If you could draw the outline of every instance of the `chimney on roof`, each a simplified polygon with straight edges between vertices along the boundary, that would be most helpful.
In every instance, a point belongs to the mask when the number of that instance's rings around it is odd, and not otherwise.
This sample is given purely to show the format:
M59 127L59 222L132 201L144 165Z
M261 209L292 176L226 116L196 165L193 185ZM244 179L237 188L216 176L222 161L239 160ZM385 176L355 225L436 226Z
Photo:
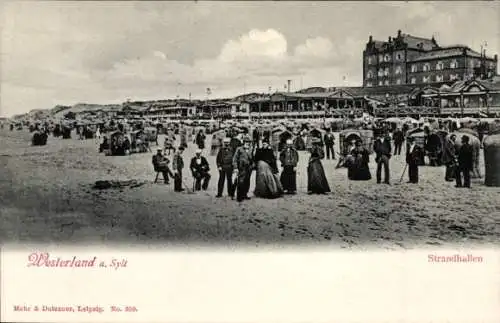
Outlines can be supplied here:
M496 53L494 56L494 60L497 61L498 61L498 56Z
M369 37L369 43L372 43L373 42L373 38L371 34Z
M398 30L398 38L402 37L401 36L401 30Z
M388 38L388 42L391 43L392 42L392 38L390 35Z

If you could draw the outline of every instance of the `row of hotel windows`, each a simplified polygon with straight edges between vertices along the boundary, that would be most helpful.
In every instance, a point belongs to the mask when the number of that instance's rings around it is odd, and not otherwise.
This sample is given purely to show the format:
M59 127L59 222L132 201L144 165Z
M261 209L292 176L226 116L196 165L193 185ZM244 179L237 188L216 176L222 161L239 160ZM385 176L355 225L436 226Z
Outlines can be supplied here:
M422 67L422 71L426 72L431 70L431 66L430 63L424 63ZM436 70L443 70L445 67L444 63L440 61L436 64L435 69ZM458 68L458 64L457 60L450 61L449 68L452 68L450 69ZM414 64L412 64L411 67L411 72L413 73L418 72L418 65ZM471 61L471 67L474 67L473 63L475 62Z
M379 62L387 62L391 61L391 55L387 54L383 55L379 55ZM375 62L376 56L369 56L368 59L368 64L373 64L377 62ZM397 53L399 54L396 54L396 59L397 61L401 61L403 60L403 56L401 53Z
M388 67L384 68L386 69L379 69L377 73L379 77L384 76L389 76L390 72ZM436 65L436 70L443 70L444 68L444 63L439 61ZM395 75L403 74L402 73L402 67L398 65L395 69ZM426 62L423 66L423 71L425 72L430 71L430 64ZM458 68L458 63L455 59L450 64L450 68L455 69L453 68ZM414 65L411 65L411 72L413 73L418 72L418 67L416 64L412 64ZM374 76L373 72L372 71L368 71L367 76L367 78L373 78ZM472 64L470 65L473 66Z
M388 67L384 68L386 69L379 69L377 73L379 77L385 76L389 76L390 72ZM436 70L442 70L444 69L444 65L441 61L436 64ZM395 69L395 75L399 75L402 74L402 70L401 66L397 66ZM423 65L423 71L425 72L430 71L430 65L431 64L427 63ZM455 69L453 68L458 68L458 62L453 60L450 64L450 68ZM411 72L413 73L418 72L418 66L414 64L415 65L411 65ZM367 78L372 78L374 77L374 73L372 71L368 71L367 76ZM490 69L494 69L494 67L493 63L490 63ZM471 61L471 67L475 66L473 61Z
M478 60L469 60L469 66L472 68L476 67L480 67L480 61ZM442 70L445 68L445 64L440 61L439 60L435 66L435 70ZM458 61L456 60L452 60L449 65L449 68L454 69L459 67L458 65ZM426 72L431 70L431 64L429 63L425 63L422 67L422 71ZM411 72L413 73L418 72L418 65L412 63L411 68ZM489 62L489 69L494 69L494 66L495 67L493 62Z
M480 60L469 59L469 66L472 68L480 66ZM442 70L445 68L445 64L439 60L435 66L435 70ZM449 64L449 68L453 69L458 67L458 60L452 60ZM422 71L431 71L431 65L432 64L428 63L423 64ZM386 61L386 62L390 61L390 55L386 54L383 58L380 54L379 61ZM418 72L418 64L411 64L411 72L413 73ZM492 62L489 62L489 69L494 69L496 65ZM370 56L368 59L368 63L371 64L375 58ZM402 56L401 54L397 54L397 60L401 60ZM401 67L396 67L396 74L398 74L397 69ZM379 77L380 75L380 71L379 69Z
M390 85L391 84L389 80L379 80L378 82L378 86ZM443 75L436 75L434 81L435 82L444 82L445 80ZM449 80L447 81L454 81L459 79L459 75L457 74L451 74L453 75L449 75ZM431 77L432 76L424 76L422 79L422 83L428 83L432 82ZM412 84L417 84L417 79L416 77L412 77L409 83ZM399 85L403 84L401 79L399 77L394 84ZM366 86L373 86L373 82L368 82L367 81Z

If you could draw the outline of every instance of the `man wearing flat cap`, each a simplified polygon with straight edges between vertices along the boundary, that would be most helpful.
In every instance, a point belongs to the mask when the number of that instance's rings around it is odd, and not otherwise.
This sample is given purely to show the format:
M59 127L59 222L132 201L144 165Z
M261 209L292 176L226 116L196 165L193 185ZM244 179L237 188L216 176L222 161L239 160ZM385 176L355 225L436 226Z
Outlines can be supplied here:
M202 189L207 190L210 178L209 170L210 170L208 162L204 156L202 156L202 150L197 148L196 154L191 160L190 167L192 174L195 179L195 190L198 191Z
M248 193L250 186L250 180L252 171L254 168L254 158L253 153L251 147L251 139L247 137L243 137L243 146L238 148L235 152L233 159L233 171L237 177L236 194L237 192L237 201L240 202L245 199L249 199Z
M222 197L222 194L224 189L224 185L225 179L227 182L227 191L229 196L234 197L234 191L232 179L233 167L233 160L234 152L230 145L230 138L223 138L223 147L219 151L216 157L216 162L219 172L218 191L216 197L218 198Z
M280 159L281 165L283 169L280 179L284 190L287 194L295 194L297 189L296 186L296 169L299 159L298 151L294 148L292 139L288 139L286 142L286 146L280 153Z

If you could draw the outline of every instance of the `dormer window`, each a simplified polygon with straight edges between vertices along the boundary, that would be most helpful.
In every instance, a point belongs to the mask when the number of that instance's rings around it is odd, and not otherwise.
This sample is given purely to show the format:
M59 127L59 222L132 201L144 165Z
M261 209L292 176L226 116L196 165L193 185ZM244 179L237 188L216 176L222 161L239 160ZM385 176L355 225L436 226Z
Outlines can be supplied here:
M423 71L429 71L430 69L430 65L427 63L426 62L423 66Z
M453 69L458 67L458 63L457 60L453 60L452 62L451 60L450 67L451 68Z
M411 65L411 72L414 73L418 71L417 65L416 64L412 64L414 65Z
M443 70L444 66L443 62L439 61L436 65L436 70Z

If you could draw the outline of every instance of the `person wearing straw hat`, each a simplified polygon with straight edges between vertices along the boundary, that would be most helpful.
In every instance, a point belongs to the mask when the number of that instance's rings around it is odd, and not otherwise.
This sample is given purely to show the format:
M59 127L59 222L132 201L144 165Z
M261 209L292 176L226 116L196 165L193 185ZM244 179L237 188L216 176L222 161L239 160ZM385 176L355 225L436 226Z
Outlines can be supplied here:
M324 152L322 148L322 143L321 139L315 137L312 141L312 147L310 150L311 155L309 161L307 170L308 174L308 194L325 194L331 192L321 161L325 156Z
M280 179L285 193L290 194L296 194L297 187L296 186L296 169L299 159L299 155L293 144L292 138L286 141L286 147L281 151L280 156L280 160L282 168L283 168Z
M233 166L233 161L234 151L230 145L230 138L223 138L223 147L219 151L216 157L216 161L217 167L219 171L218 190L216 197L218 198L222 197L222 194L224 189L224 185L225 179L227 182L227 189L228 195L233 198L234 194L234 189L232 180Z

